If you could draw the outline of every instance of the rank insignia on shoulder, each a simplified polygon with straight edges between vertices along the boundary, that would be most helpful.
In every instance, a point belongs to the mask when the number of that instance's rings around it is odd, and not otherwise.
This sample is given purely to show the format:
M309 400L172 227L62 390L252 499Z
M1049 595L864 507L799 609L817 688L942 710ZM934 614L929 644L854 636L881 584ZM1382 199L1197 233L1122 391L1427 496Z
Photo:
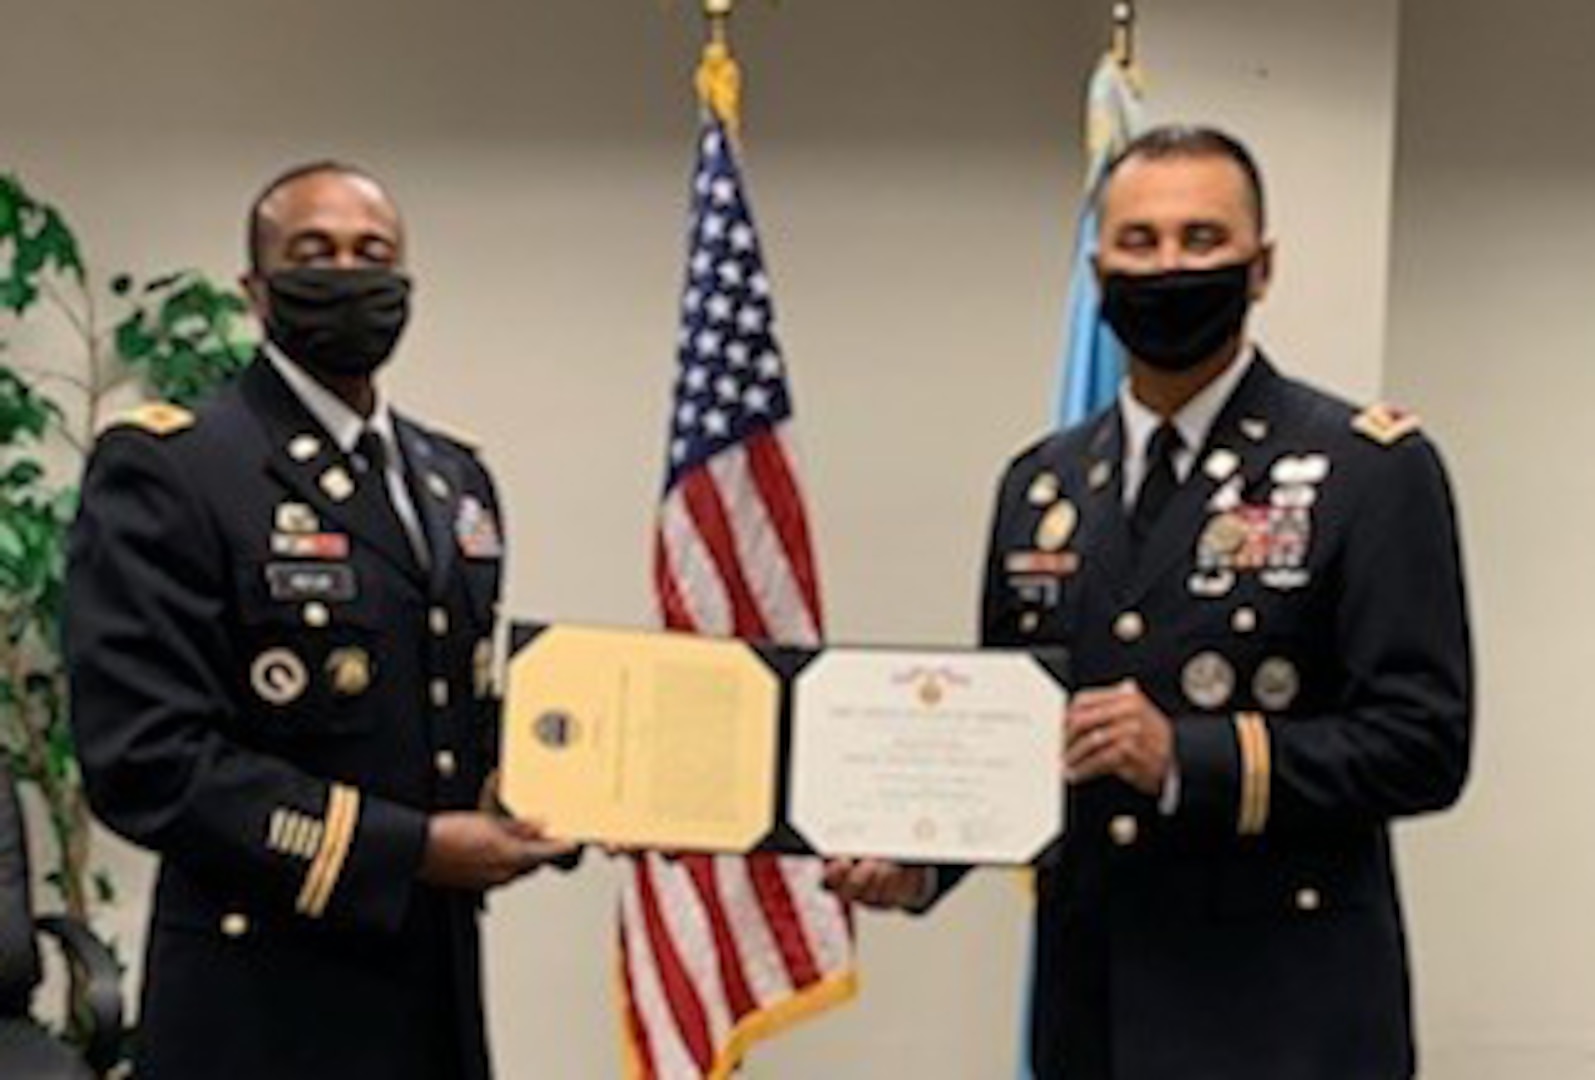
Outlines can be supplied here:
M1352 427L1356 432L1385 447L1391 447L1422 427L1421 418L1414 413L1381 403L1368 407L1353 420Z
M134 408L117 417L112 426L133 426L162 438L184 431L193 426L197 418L192 411L174 404L163 402L152 402Z

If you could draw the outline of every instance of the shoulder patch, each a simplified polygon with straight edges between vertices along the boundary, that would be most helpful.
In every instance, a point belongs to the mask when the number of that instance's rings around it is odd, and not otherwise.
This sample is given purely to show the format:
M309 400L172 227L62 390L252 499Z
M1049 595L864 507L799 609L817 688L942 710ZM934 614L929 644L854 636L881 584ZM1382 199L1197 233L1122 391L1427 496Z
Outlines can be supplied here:
M187 430L195 424L197 417L192 411L177 405L165 402L151 402L132 409L114 419L111 426L133 426L162 438Z
M1387 404L1381 403L1370 406L1353 419L1352 428L1358 433L1382 446L1389 447L1421 429L1422 421L1418 415Z

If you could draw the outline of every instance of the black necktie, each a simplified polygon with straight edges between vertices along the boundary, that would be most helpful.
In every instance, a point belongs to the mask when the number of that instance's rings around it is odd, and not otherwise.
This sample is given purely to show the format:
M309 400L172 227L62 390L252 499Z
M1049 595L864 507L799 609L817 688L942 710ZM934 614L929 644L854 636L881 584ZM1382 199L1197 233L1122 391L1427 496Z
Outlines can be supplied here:
M386 499L386 447L381 437L374 429L365 428L360 435L354 447L353 454L357 468L365 475L376 480L381 486Z
M362 478L358 488L371 507L404 541L406 548L413 550L410 534L399 515L389 489L386 472L388 456L385 442L374 429L366 428L358 438L351 454L352 463Z
M1139 547L1151 533L1179 486L1173 459L1183 446L1183 441L1173 424L1165 422L1155 431L1147 447L1145 472L1131 516L1131 532L1134 543Z

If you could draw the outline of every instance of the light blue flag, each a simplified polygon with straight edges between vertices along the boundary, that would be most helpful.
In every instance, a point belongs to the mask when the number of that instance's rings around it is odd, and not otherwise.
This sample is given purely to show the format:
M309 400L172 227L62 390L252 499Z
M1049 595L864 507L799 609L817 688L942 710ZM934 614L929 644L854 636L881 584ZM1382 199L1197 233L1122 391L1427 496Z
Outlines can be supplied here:
M1080 423L1113 401L1124 372L1124 350L1100 316L1100 292L1092 264L1098 229L1095 194L1104 172L1113 159L1143 127L1143 112L1138 72L1122 63L1118 54L1110 51L1098 64L1088 88L1085 147L1089 165L1082 208L1078 217L1075 252L1065 316L1056 422L1060 429ZM1034 976L1034 948L1028 954L1017 1080L1032 1080L1030 1061L1030 1018Z
M1056 420L1059 429L1078 423L1112 402L1124 371L1123 348L1100 317L1100 293L1092 265L1098 226L1094 193L1108 165L1142 128L1142 103L1136 70L1126 68L1111 51L1097 66L1089 86L1085 145L1089 165L1084 202L1078 218L1074 261L1065 319Z

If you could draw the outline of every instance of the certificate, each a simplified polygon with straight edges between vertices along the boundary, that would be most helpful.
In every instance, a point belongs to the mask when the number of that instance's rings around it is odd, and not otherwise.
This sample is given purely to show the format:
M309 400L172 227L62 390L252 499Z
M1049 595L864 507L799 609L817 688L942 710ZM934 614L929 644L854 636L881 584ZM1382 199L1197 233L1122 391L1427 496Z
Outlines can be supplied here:
M543 630L514 653L509 663L501 769L501 798L517 815L542 822L551 834L564 839L707 851L746 851L755 848L774 826L781 690L780 678L744 643L676 635L620 632L556 625Z
M775 851L886 857L907 861L1018 864L1036 859L1062 830L1061 722L1066 696L1058 674L1061 657L1020 652L783 647L670 634L522 624L513 633L501 759L501 799L518 815L540 821L559 838L674 850L721 852Z
M831 650L820 656L796 678L792 735L790 821L815 849L831 855L882 856L909 862L1020 864L1035 860L1061 831L1064 800L1061 781L1062 719L1067 697L1059 683L1028 654Z

